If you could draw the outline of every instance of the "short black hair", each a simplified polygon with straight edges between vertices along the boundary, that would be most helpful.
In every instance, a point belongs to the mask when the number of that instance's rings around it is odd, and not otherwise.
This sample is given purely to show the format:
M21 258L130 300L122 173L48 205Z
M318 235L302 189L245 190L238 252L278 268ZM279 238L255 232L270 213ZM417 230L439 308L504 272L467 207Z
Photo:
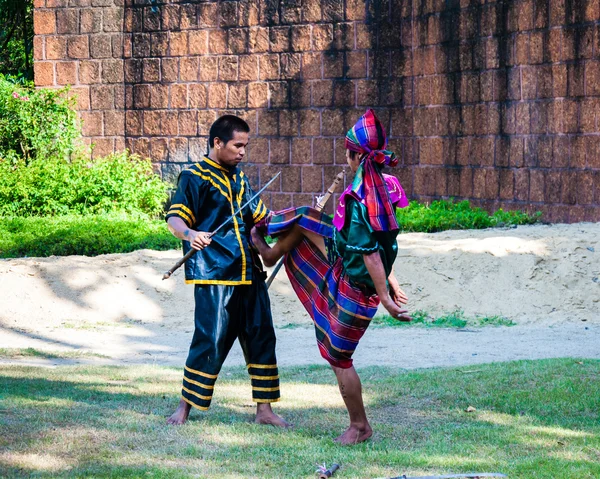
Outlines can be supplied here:
M209 134L209 144L210 148L214 147L214 139L218 138L225 143L228 143L233 137L235 131L249 133L250 128L247 122L240 118L234 115L223 115L216 120L211 126Z

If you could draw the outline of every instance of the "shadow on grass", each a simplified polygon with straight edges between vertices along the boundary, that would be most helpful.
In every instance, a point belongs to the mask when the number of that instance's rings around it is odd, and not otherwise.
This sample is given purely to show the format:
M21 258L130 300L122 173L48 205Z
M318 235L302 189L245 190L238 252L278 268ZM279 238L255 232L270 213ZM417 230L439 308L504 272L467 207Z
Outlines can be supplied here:
M341 462L340 478L396 476L405 473L435 473L477 471L503 471L511 477L583 478L599 477L600 433L600 361L553 360L485 365L472 369L406 371L373 367L360 370L367 409L375 433L372 440L354 447L340 447L331 440L347 426L347 417L332 372L326 367L297 368L282 372L282 401L273 408L296 426L290 431L252 424L254 413L247 373L241 368L224 369L218 381L211 411L202 414L194 411L185 427L166 427L165 420L177 404L181 373L180 369L151 367L86 367L49 369L9 367L0 370L0 472L7 477L33 474L48 477L87 476L135 477L313 477L315 462ZM464 412L469 405L477 409L471 413Z

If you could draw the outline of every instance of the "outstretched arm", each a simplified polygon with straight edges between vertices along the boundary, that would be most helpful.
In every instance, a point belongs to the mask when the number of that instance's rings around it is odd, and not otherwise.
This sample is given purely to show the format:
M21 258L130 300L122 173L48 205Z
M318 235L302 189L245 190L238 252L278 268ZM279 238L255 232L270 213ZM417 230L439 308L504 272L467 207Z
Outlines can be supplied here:
M407 313L407 309L402 309L391 296L387 288L386 277L385 271L379 252L377 251L367 255L363 255L365 265L374 284L381 303L390 314L393 317L402 321L411 321L412 319Z

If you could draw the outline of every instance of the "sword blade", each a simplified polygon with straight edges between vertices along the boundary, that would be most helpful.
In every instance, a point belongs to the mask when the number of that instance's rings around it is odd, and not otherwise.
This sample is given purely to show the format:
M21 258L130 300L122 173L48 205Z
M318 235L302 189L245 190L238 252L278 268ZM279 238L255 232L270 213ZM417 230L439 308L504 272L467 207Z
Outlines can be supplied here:
M226 225L238 214L256 198L271 184L278 178L281 173L280 171L245 203L230 217L220 225L212 232L210 234L210 238L214 235L222 228Z

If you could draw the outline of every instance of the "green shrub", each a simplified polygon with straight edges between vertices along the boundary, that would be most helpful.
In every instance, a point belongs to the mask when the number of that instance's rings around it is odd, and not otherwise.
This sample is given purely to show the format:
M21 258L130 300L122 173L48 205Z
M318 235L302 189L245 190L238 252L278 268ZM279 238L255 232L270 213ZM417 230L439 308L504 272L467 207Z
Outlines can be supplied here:
M20 158L27 162L37 159L45 159L54 158L67 159L76 150L78 145L76 140L80 137L80 130L77 115L74 109L75 98L68 96L68 88L60 89L36 89L28 84L18 85L8 80L0 74L0 157L15 163Z
M532 224L538 222L541 215L539 212L533 215L518 211L504 211L500 209L491 215L480 208L471 206L467 200L457 202L450 200L435 200L429 205L412 200L407 208L398 209L396 214L401 231L412 232L436 232L454 229L479 229L512 225Z
M91 256L114 253L125 253L141 249L167 250L181 247L181 242L169 232L164 220L153 220L143 215L114 214L78 216L74 215L54 217L4 218L0 222L0 257L7 258L31 256L38 257L76 255L84 255Z
M151 161L125 152L90 161L79 157L69 160L59 158L37 159L28 163L23 158L13 161L0 159L0 216L47 216L51 215L104 213L113 211L140 212L153 216L161 214L167 197L168 184L153 172Z

